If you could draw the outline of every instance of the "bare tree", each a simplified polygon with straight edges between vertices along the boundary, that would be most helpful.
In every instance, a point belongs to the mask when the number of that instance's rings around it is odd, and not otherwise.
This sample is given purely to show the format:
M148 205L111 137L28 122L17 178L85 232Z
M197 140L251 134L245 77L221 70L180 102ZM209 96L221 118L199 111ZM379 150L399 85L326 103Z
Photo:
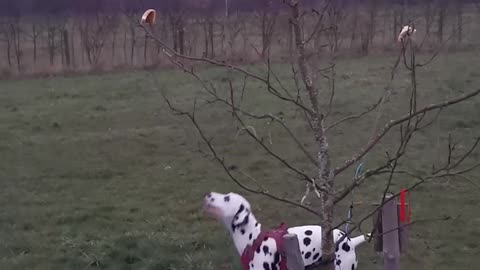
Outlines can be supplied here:
M21 38L22 38L23 32L21 25L20 14L15 14L15 15L7 17L3 28L4 35L6 39L7 43L7 58L10 58L12 46L13 50L18 73L22 71L22 60L23 54ZM8 59L10 66L11 64L10 59Z
M38 42L39 36L43 33L42 24L38 23L37 18L38 17L32 17L31 26L31 31L26 33L27 36L31 39L33 48L33 65L35 66L37 62L38 54Z
M259 4L260 6L257 15L260 21L261 39L261 45L262 43L261 52L261 59L265 59L270 48L271 47L272 39L276 24L278 15L278 11L272 8L272 2L268 0L262 0Z
M296 55L295 62L292 66L294 83L297 89L293 94L275 74L270 65L269 58L265 63L266 69L259 73L255 73L229 63L216 61L205 57L193 57L178 53L155 35L144 25L144 28L164 49L169 60L183 71L195 78L208 96L206 105L214 103L223 104L247 135L273 158L313 189L319 198L320 206L314 209L288 198L279 197L271 193L256 180L257 188L251 187L243 182L236 166L230 166L221 153L217 151L195 114L199 106L196 99L193 105L193 111L180 110L165 94L163 98L174 113L190 119L213 156L233 181L246 190L299 207L318 216L323 230L322 245L322 261L313 267L330 270L335 268L335 250L340 242L351 233L359 229L366 220L377 212L384 203L396 197L386 198L387 193L392 191L391 186L394 175L407 174L419 180L406 190L411 190L424 183L445 177L462 175L480 167L478 161L470 166L464 164L480 143L480 137L474 140L471 147L454 160L447 158L446 165L436 166L428 175L418 175L401 166L400 162L407 152L408 146L415 134L430 127L438 118L441 111L450 106L461 103L480 94L480 89L468 92L457 97L422 107L419 106L417 90L417 69L431 62L434 56L422 64L417 60L415 43L409 39L403 40L399 47L399 56L392 70L390 80L394 80L399 67L404 67L409 74L410 80L408 107L404 114L387 122L382 126L378 119L385 117L383 108L388 96L386 92L362 112L338 119L331 119L335 100L335 89L334 84L324 90L320 86L318 77L312 74L316 63L307 57L305 46L308 34L304 35L301 22L302 13L300 0L291 0L287 3L290 10L290 20L293 27ZM302 111L302 117L306 122L307 129L313 137L313 146L308 150L289 128L288 123L280 116L272 112L254 113L243 108L233 82L229 81L225 96L215 85L204 80L189 65L192 61L206 63L240 73L245 77L240 90L243 95L247 79L254 80L263 84L267 92L277 99ZM334 225L335 206L349 195L353 190L366 183L369 178L382 174L387 177L383 194L379 207L359 219L355 226L337 242L333 241L332 231L346 222ZM329 131L361 118L375 111L378 116L369 140L347 160L335 166L332 161L328 137ZM287 160L260 137L246 122L251 120L279 124L310 162L312 174L306 173ZM342 188L335 185L336 181L346 170L360 161L369 153L379 146L388 136L392 136L394 132L398 132L399 138L392 152L388 152L383 163L355 177L352 183ZM328 77L330 81L334 81L334 66L323 69L332 71ZM449 144L449 158L454 148Z
M437 39L439 43L443 42L444 34L444 29L446 21L447 11L447 6L448 4L446 0L438 0L437 6L438 8L438 17L437 28Z
M65 28L66 20L63 18L54 18L49 15L46 19L46 27L45 25L46 31L47 46L48 52L50 65L53 65L55 61L55 58L62 45L62 39L63 29Z
M3 21L0 27L1 34L3 35L3 40L6 44L6 52L8 67L11 68L12 66L12 46L11 35L9 30L9 26L4 17L3 20Z
M106 41L108 37L111 32L114 25L112 16L105 15L97 13L92 17L88 17L81 21L79 25L82 43L88 60L89 64L95 67L98 66Z
M457 43L459 44L462 42L463 38L463 2L461 1L455 1L455 5L456 23L456 29Z

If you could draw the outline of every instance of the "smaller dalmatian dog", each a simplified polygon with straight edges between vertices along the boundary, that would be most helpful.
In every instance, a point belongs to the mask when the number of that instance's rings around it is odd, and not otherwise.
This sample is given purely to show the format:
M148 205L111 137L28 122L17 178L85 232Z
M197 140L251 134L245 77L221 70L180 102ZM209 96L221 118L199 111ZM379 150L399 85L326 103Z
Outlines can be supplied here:
M205 212L212 216L224 225L230 234L234 242L236 249L241 257L245 249L251 247L256 239L262 232L261 225L256 219L251 211L251 207L248 201L240 195L235 193L221 194L222 193L211 192L204 196L203 208ZM316 225L305 225L307 226L292 227L287 229L288 233L297 235L303 260L305 266L311 265L321 260L322 256L321 250L322 228ZM265 237L253 254L253 258L249 258L248 269L253 270L282 270L280 264L282 259L277 248L277 243L274 238ZM355 249L362 243L366 241L366 237L362 235L351 239L347 237L339 244L335 254L335 260L336 270L356 270L358 262L356 258ZM333 230L334 240L336 242L345 234L339 230Z

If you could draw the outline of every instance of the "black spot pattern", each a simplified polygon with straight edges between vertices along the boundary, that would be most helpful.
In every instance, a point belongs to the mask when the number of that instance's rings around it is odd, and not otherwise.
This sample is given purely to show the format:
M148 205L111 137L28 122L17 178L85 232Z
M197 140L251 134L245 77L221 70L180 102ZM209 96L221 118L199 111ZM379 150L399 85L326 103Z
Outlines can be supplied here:
M336 260L336 265L340 265L342 261L340 260Z
M224 201L227 202L231 201L230 200L230 195L229 197L228 195L224 197Z
M310 230L306 230L305 233L305 235L310 236L314 233Z
M269 252L269 249L267 245L263 246L263 251L266 256Z
M245 229L241 229L241 234L244 235L245 233Z
M280 261L280 255L277 251L276 253L275 251L274 260L271 264L271 270L277 270L280 268L278 267L277 267Z
M320 253L315 253L312 259L316 261L319 257Z
M252 240L253 236L251 232L249 235L249 240Z
M261 250L259 245L256 250L256 253L260 253Z
M316 248L313 248L312 252L315 252Z
M311 242L311 239L307 237L303 239L303 242L305 246L309 246Z
M305 255L305 259L309 259L311 256L311 252L307 252Z
M345 252L349 252L350 250L350 245L349 247L348 242L347 244L346 242L342 244L342 248Z
M263 265L264 270L270 270L270 265L266 262L264 262Z
M256 228L259 224L260 223L256 222L255 226Z
M353 264L352 263L351 270L355 270L355 265Z
M338 252L339 250L339 246L337 244L336 247L335 251Z

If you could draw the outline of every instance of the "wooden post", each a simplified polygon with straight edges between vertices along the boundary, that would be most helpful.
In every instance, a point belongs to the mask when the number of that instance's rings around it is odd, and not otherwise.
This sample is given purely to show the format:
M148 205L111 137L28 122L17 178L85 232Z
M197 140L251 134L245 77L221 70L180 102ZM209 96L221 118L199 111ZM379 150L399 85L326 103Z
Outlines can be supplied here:
M382 211L378 211L376 216L375 214L373 220L373 227L375 228L374 233L373 239L374 241L374 251L380 254L383 250L383 238L382 231L383 233L382 226Z
M383 236L384 270L400 270L400 251L399 240L398 225L399 227L398 218L398 213L397 200L393 199L384 204L382 211L382 221L383 225L382 228L384 233ZM385 198L387 200L391 199L393 195L387 194Z
M293 234L285 234L283 237L284 242L285 256L287 259L287 269L292 270L304 270L305 268L302 257L300 251L297 235Z

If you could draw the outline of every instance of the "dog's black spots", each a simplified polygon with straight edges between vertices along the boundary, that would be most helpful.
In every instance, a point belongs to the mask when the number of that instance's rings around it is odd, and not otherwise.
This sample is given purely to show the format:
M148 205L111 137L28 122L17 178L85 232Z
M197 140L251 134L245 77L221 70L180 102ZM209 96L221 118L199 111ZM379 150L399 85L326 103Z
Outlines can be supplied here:
M251 232L249 235L249 240L252 240L253 236Z
M346 242L342 244L342 248L345 252L349 252L350 250L350 245L349 247L348 242L347 244Z
M303 242L305 246L309 246L311 242L311 239L308 237L307 237L303 239Z
M252 268L254 268L254 264L252 263L250 264L250 268L254 269Z
M256 250L256 253L260 253L261 249L259 245Z
M263 240L264 241L266 241L270 238L267 236L265 236Z
M307 252L304 257L306 258L304 259L309 259L311 256L311 252Z
M319 257L320 253L315 253L313 257L313 261L314 259L316 261Z
M256 228L259 224L257 221L255 224L255 226Z
M277 270L279 269L278 265L280 261L280 256L279 252L275 252L274 256L274 260L271 264L271 270Z
M264 245L266 246L263 246L263 251L266 256L269 252L269 250L268 246Z
M241 234L244 235L245 233L245 229L241 229Z
M270 270L270 265L266 262L264 262L263 265L264 270Z
M315 252L316 248L313 248L312 252Z
M274 262L276 263L280 262L280 253L279 252L275 252L274 258Z
M355 265L353 264L352 263L351 270L355 270Z
M301 253L303 256L304 252L304 251L302 251Z
M314 233L310 230L306 230L305 233L305 235L310 236Z
M336 260L336 265L340 265L342 261L340 260Z
M242 203L239 208L234 217L234 221L232 221L232 228L243 226L243 225L248 224L249 220L249 215L246 215L242 222L237 222L239 218L239 214L243 212L245 210L248 214L248 209L246 210L244 205ZM234 229L233 230L234 232Z
M229 197L228 195L224 197L224 201L227 202L231 201L230 200L230 195Z
M210 198L210 201L213 202L215 201L215 198L211 197L213 198Z
M238 218L238 214L244 211L245 210L245 206L242 204L241 204L235 216L236 216L237 220Z
M337 244L336 247L335 251L338 252L339 250L339 246Z

